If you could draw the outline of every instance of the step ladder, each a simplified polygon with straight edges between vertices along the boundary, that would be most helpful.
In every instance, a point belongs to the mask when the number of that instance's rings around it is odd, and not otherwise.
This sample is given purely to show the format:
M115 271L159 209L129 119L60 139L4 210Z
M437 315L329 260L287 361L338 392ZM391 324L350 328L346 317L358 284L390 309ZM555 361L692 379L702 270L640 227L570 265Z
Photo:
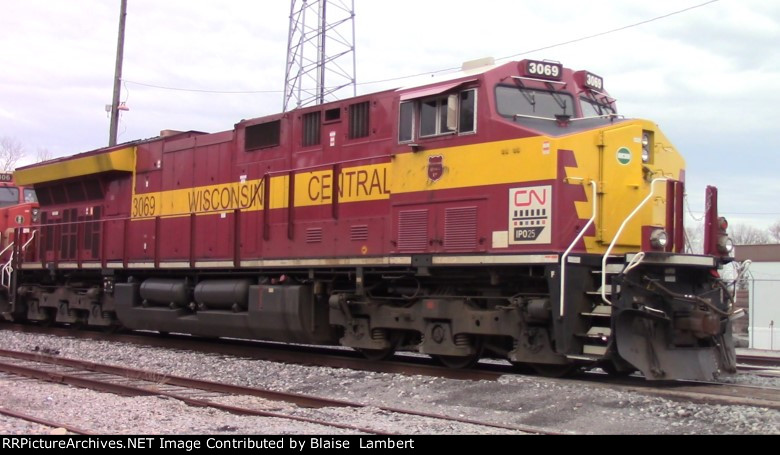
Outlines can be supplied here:
M581 359L595 360L602 357L606 354L612 335L611 328L612 306L605 303L601 296L605 296L608 300L612 300L613 289L612 278L622 272L624 266L622 262L607 263L606 271L606 286L602 289L601 269L593 271L594 290L585 292L585 297L589 305L587 310L580 312L580 317L585 319L587 330L581 333L574 334L583 341L582 356L575 356ZM621 287L617 286L615 291L619 292Z

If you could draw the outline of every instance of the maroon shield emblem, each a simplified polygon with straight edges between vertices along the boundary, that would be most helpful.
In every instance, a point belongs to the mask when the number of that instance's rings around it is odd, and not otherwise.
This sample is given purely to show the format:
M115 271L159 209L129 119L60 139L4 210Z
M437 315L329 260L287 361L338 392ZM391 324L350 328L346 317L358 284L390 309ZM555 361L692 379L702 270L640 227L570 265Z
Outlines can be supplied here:
M438 181L442 177L443 173L443 156L430 156L428 160L428 178L432 181Z

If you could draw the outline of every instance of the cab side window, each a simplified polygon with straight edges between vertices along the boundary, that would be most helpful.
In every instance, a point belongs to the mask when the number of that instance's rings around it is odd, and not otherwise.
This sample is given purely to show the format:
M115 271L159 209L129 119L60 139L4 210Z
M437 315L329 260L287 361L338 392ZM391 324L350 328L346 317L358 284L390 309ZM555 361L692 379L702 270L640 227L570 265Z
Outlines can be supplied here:
M476 132L476 89L470 89L461 92L436 96L423 99L401 102L399 112L399 143L412 141L415 137L424 138L452 134L466 134Z

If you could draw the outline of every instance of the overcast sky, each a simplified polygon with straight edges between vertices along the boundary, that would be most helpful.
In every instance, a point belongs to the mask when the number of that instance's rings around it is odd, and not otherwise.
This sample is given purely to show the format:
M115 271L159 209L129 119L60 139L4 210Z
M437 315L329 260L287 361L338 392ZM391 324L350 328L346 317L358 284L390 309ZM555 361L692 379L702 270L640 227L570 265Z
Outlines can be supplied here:
M653 2L622 0L560 0L553 2L514 0L392 0L355 0L356 18L357 78L359 83L430 72L461 65L463 61L489 56L556 60L573 69L585 69L602 76L623 115L650 119L658 123L687 159L688 199L695 216L702 216L704 185L719 186L721 211L733 223L750 223L762 228L780 219L780 158L780 119L776 113L780 102L780 0L720 0L690 10L602 36L535 51L539 49L631 25L702 4L707 0L660 0ZM290 3L282 0L128 0L128 9L122 99L129 107L120 124L120 142L155 136L163 129L224 131L238 121L281 111ZM109 121L104 105L111 103L120 0L0 0L0 137L9 136L21 142L32 156L40 148L62 156L107 146ZM359 85L360 94L409 84L408 79L389 83ZM195 90L269 92L230 94L159 89L149 85Z

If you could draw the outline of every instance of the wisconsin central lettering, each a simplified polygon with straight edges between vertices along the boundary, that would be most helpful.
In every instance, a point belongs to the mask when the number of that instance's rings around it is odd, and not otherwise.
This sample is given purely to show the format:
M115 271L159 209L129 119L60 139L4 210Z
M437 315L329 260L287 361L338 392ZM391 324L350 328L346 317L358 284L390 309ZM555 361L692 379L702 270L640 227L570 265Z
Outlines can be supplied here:
M294 206L301 207L332 203L336 194L339 203L346 203L389 199L391 190L389 164L377 164L344 169L338 175L338 182L334 181L333 170L296 173L292 185L288 175L278 175L268 179L261 179L149 193L133 194L134 211L131 218L138 220L159 216L166 217L186 216L190 214L211 214L235 210L239 210L248 212L286 208L290 202L290 191L294 191Z
M366 169L346 169L338 174L338 185L334 185L333 172L320 172L300 175L295 178L302 179L305 184L305 194L301 195L300 190L296 191L301 198L296 198L296 204L307 205L332 202L335 188L337 188L339 202L354 202L366 200L386 199L390 193L388 178L388 170L385 166Z
M227 186L206 188L194 188L187 193L189 211L192 213L238 209L252 209L259 210L263 208L263 181L257 183L251 183Z

